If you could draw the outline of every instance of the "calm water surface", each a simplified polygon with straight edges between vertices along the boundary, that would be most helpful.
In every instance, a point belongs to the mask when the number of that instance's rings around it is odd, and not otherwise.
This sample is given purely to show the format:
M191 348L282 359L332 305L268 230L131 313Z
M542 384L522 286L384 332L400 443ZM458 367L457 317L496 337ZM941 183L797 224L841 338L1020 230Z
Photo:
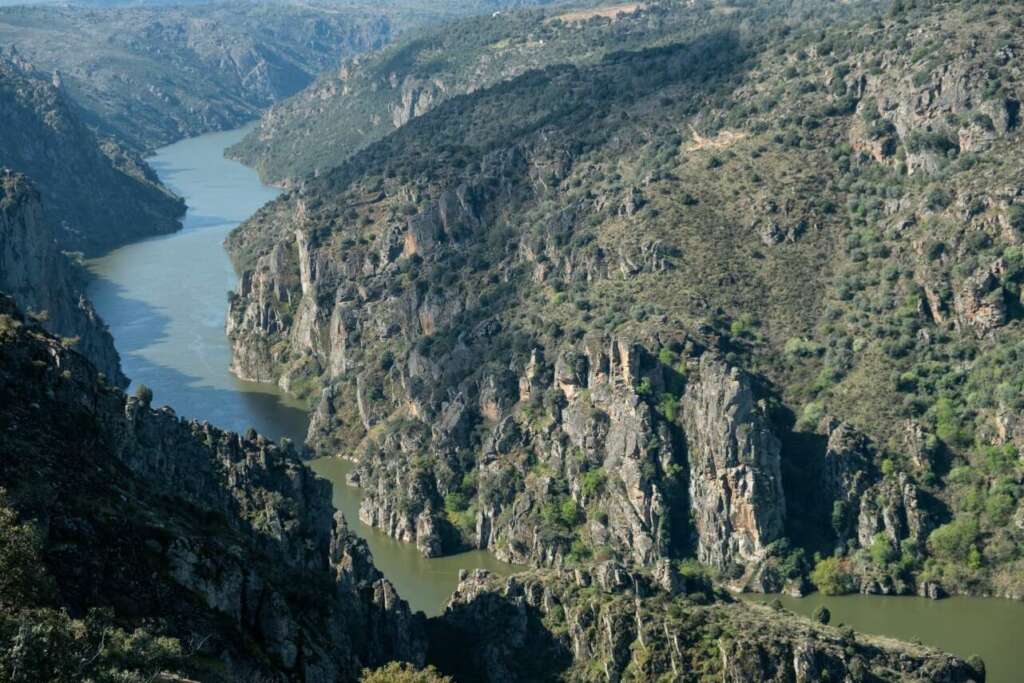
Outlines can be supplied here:
M225 148L244 137L246 129L188 139L159 150L150 162L163 181L188 202L183 231L134 243L89 262L88 267L95 276L88 292L111 329L126 373L136 384L147 384L154 392L154 403L170 405L180 414L239 432L251 426L275 440L285 435L301 443L309 423L305 406L289 398L275 386L241 381L229 373L230 349L224 333L227 293L236 286L236 275L222 244L229 231L279 194L276 189L262 185L255 172L222 156ZM400 543L358 521L359 490L345 485L344 477L353 464L336 459L321 459L310 463L316 472L334 483L334 502L355 532L368 540L376 564L413 608L439 615L456 584L459 570L483 567L504 575L516 569L481 551L426 561L412 545Z

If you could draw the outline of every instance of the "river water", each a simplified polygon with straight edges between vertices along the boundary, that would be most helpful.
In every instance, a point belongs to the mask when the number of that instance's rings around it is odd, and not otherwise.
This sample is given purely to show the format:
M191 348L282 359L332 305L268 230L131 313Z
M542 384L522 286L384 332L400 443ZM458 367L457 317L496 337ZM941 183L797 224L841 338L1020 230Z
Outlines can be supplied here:
M252 427L274 439L287 436L301 442L308 424L305 408L272 386L242 382L229 373L230 350L223 332L228 291L236 287L236 275L221 243L231 229L277 195L277 190L262 185L254 171L222 157L225 148L244 137L244 130L200 136L160 149L150 161L164 182L187 200L189 209L181 232L128 245L87 264L95 277L89 292L99 312L109 324L129 377L154 389L154 403L171 405L181 414L237 431ZM843 622L866 632L924 642L966 656L980 654L988 665L989 680L998 683L1024 680L1024 603L978 599L950 599L937 602L914 598L851 597L831 598L816 595L802 599L781 598L788 609L809 615L823 602L833 612L832 624ZM482 567L504 574L516 569L481 551L427 561L411 546L396 541L358 521L359 490L344 484L352 463L326 458L311 462L314 471L334 483L334 502L356 532L368 541L376 564L413 607L432 615L438 614L457 582L458 570Z
M302 443L308 423L305 406L289 398L275 386L241 381L229 373L230 351L224 332L228 290L235 289L237 277L222 244L229 231L278 194L276 189L262 185L254 171L223 157L224 149L244 137L245 129L196 137L160 149L149 161L166 185L186 199L188 209L181 232L133 243L87 263L94 277L88 295L110 327L126 373L136 384L145 384L154 391L154 405L171 405L180 415L209 422L239 432L251 427L275 440L285 435ZM427 560L411 545L401 543L358 521L359 490L345 484L345 475L353 464L329 457L310 462L314 470L334 484L334 506L342 511L353 530L368 541L375 563L412 607L432 615L439 614L456 586L460 569L485 568L504 575L516 569L483 551Z

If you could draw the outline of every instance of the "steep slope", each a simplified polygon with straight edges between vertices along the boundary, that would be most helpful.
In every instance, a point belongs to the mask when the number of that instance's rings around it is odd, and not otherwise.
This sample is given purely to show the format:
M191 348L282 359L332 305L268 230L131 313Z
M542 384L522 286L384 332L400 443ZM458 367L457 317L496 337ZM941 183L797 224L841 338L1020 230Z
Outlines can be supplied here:
M39 195L24 176L0 169L0 290L14 297L20 307L36 316L48 331L63 338L86 357L116 386L123 387L128 383L121 371L119 357L110 334L85 295L85 273L58 250L55 232L44 216Z
M203 681L268 680L353 681L363 666L376 666L395 658L423 662L423 627L374 568L367 549L332 511L329 485L306 469L287 446L279 447L254 434L243 436L177 418L169 408L151 410L147 392L131 399L102 383L86 360L20 317L9 297L0 298L0 524L0 564L5 568L0 581L0 678L14 680L112 680L113 669L131 672L117 680L153 680L153 675L167 669Z
M628 49L651 44L671 33L680 34L682 22L700 23L705 14L655 4L643 10L635 3L622 6L621 16L587 21L565 21L558 10L506 13L468 19L446 25L443 31L425 30L412 34L386 49L345 61L340 68L328 71L300 93L271 107L263 116L258 127L229 151L230 155L257 169L266 181L294 183L303 176L329 170L360 149L452 97L474 91L536 68L563 62L586 63L599 59L606 51Z
M184 211L183 202L160 184L154 173L141 158L109 140L100 140L81 121L61 88L37 73L15 53L11 59L0 57L0 127L4 132L0 139L0 165L28 175L42 196L44 216L58 228L56 239L62 249L94 253L139 237L171 232L181 227L178 218Z
M926 648L858 634L849 629L820 626L778 610L734 602L715 595L696 577L684 578L665 569L660 575L631 571L613 561L578 570L531 572L501 580L479 571L463 578L443 616L430 621L430 659L459 680L490 681L710 681L984 681L984 668Z
M1021 67L1015 32L1024 19L1020 6L941 2L879 14L872 3L843 6L861 16L831 23L827 12L793 30L785 3L720 14L699 37L653 50L610 54L594 65L550 67L450 100L264 209L228 239L243 276L228 322L237 373L308 396L315 409L309 440L320 449L359 459L357 481L367 489L362 518L435 554L470 544L515 560L557 564L609 554L646 565L664 558L698 557L736 587L801 590L815 551L827 556L811 575L824 590L938 594L946 590L1023 596L1020 379L1014 369L1020 343Z

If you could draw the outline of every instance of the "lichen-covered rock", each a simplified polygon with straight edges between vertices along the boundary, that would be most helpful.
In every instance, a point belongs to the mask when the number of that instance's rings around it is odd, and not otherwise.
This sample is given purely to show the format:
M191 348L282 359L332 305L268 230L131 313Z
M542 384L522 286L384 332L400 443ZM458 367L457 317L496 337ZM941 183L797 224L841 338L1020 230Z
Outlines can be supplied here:
M696 376L688 384L681 405L690 472L689 489L698 542L697 555L701 561L721 570L736 566L745 567L763 560L766 546L784 534L785 504L780 466L780 443L773 433L762 408L756 401L749 380L738 370L705 355L701 359Z

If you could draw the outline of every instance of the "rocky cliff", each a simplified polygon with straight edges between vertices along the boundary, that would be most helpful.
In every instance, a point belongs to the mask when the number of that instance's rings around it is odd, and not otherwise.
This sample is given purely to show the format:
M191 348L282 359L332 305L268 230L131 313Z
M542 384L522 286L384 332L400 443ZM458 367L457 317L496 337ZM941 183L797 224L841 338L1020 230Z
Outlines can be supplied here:
M880 12L870 3L792 34L783 4L717 17L693 38L640 51L612 53L592 64L550 66L440 104L264 209L227 240L242 276L227 322L238 375L277 384L308 399L315 412L308 440L318 449L360 461L354 479L367 490L362 518L434 555L464 546L490 548L506 559L558 566L608 555L649 566L662 558L697 556L736 588L801 590L815 552L843 577L828 590L1021 595L1021 375L1003 373L1018 362L1022 287L1019 104L1023 78L1017 52L1003 36L970 29L990 21L1013 27L1022 19L1015 5L987 15L966 2ZM917 31L910 54L904 39L909 24Z
M10 602L0 595L1 633L23 643L2 663L39 680L64 680L60 656L35 659L36 648L55 648L56 631L6 632L11 621L43 619L47 609L66 609L74 618L106 610L118 627L174 639L179 673L201 680L355 680L361 668L399 658L422 664L425 648L423 626L374 567L365 543L356 538L332 509L329 485L311 473L288 447L280 447L253 433L245 436L178 419L171 409L152 410L148 393L129 398L104 384L84 358L23 318L7 297L0 300L0 434L0 489L21 520L34 524L40 540L40 565L26 569L41 588L35 599ZM101 641L96 657L109 655Z
M40 196L24 176L0 169L0 290L14 297L20 307L36 317L46 329L86 356L112 384L123 388L128 383L121 371L119 357L110 334L85 295L85 273L79 265L70 261L59 249L55 230L44 216Z
M171 232L180 227L179 217L184 211L184 204L160 183L155 174L140 157L111 140L100 140L80 119L75 106L66 96L60 84L36 71L32 65L16 54L0 58L0 126L4 131L0 144L0 165L28 175L42 196L44 216L55 226L57 243L62 250L95 253L133 239Z
M611 562L572 572L534 572L500 580L481 571L464 577L442 617L431 620L431 660L460 680L503 682L541 680L604 681L641 680L694 681L714 679L728 681L984 681L984 674L961 660L926 648L855 634L850 630L818 625L779 610L721 599L700 590L700 585L666 573L660 575L631 571Z

